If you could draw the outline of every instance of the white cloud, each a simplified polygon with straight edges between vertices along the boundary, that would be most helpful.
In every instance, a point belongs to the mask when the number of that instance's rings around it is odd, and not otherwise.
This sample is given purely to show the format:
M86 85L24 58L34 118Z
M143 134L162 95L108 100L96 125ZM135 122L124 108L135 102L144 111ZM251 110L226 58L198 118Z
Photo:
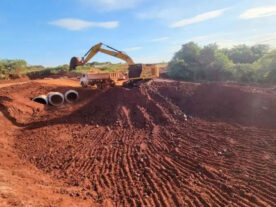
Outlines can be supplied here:
M164 41L169 39L169 37L162 37L158 38L152 39L152 42L159 42Z
M187 26L187 25L196 23L204 21L211 19L216 18L222 15L228 8L223 8L225 9L221 9L208 12L200 14L194 17L181 20L176 22L172 24L171 25L170 27L174 28Z
M91 27L99 27L108 29L115 28L119 25L119 21L99 22L85 21L85 20L69 18L63 18L65 19L54 20L56 21L49 22L49 24L61 27L69 30L73 30L75 31L80 30Z
M87 5L94 6L101 9L102 10L114 10L123 9L132 8L134 7L142 1L144 0L78 0Z
M276 15L276 6L269 6L267 7L261 7L249 9L245 11L245 12L240 15L240 18L243 19L248 19L259 18L271 16Z
M123 51L129 52L130 51L135 51L140 50L143 48L138 46L136 47L132 47L123 49Z

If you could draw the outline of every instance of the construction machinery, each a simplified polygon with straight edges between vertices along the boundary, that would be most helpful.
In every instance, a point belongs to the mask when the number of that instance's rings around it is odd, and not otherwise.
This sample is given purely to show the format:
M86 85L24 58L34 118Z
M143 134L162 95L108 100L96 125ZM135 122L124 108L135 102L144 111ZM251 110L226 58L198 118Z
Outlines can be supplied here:
M109 86L114 86L119 80L124 80L124 85L132 85L142 80L149 80L153 78L159 77L159 71L157 67L153 64L135 64L131 57L129 57L126 53L122 52L102 43L98 43L89 50L81 59L77 57L72 57L70 63L70 70L75 70L77 66L82 66L89 62L95 55L99 52L118 58L125 61L128 65L128 72L126 76L122 73L117 72L100 74L90 73L84 73L80 81L80 82L83 87L87 87L89 85L97 85L97 87L102 88ZM105 45L108 49L101 48Z
M80 77L80 82L81 86L85 88L85 87L92 86L97 86L97 88L102 89L106 88L111 86L112 87L116 85L119 81L125 81L126 79L125 75L124 74L120 72L102 73L85 72L84 74L83 72L81 79Z

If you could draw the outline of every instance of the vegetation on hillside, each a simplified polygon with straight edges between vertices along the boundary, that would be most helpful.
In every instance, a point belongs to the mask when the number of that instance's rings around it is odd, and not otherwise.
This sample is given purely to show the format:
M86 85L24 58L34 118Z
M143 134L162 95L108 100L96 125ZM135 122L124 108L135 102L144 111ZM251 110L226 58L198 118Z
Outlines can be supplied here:
M173 58L169 63L168 70L168 76L174 79L189 81L226 81L228 80L249 83L276 83L276 50L270 51L268 45L256 45L251 47L246 45L240 45L236 46L231 49L219 49L216 44L210 44L203 47L198 46L195 42L190 42L183 45L181 49L177 52L175 54Z
M0 60L0 79L8 79L13 77L19 74L21 74L27 71L27 62L24 60L11 60L3 59L5 60Z
M230 49L219 49L216 44L211 44L201 47L192 41L183 45L181 49L176 53L168 65L168 76L174 79L188 81L236 81L244 83L261 83L276 84L276 50L270 50L268 45L257 45L253 46L241 45L236 46ZM40 65L34 66L29 66L25 60L9 60L5 59L0 61L0 79L10 79L20 77L20 74L26 74L30 77L35 76L35 77L44 76L55 74L59 74L69 71L69 65L63 65L55 67L48 67L46 68ZM87 71L94 71L100 73L119 71L127 71L127 64L112 64L109 62L99 63L101 62L93 62L83 66L79 66L73 73L80 74ZM158 64L157 66L160 68L167 64Z
M66 64L55 67L46 67L39 65L29 66L25 60L10 60L4 59L6 60L0 60L0 79L11 79L20 77L20 75L24 74L32 78L33 77L42 77L50 75L59 74L65 72L69 72L69 65ZM127 69L127 64L112 64L109 62L102 62L104 63L96 62L92 62L84 66L80 66L75 69L77 70L71 71L73 73L80 74L87 71L95 71L100 73L104 73L118 71L126 71Z

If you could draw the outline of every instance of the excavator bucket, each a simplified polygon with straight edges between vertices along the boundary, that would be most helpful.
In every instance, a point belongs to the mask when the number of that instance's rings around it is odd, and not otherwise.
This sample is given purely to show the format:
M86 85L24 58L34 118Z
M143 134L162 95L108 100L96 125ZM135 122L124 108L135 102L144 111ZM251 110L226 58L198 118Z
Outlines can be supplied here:
M80 59L77 57L72 57L70 61L70 66L69 70L75 70L78 65L80 65Z

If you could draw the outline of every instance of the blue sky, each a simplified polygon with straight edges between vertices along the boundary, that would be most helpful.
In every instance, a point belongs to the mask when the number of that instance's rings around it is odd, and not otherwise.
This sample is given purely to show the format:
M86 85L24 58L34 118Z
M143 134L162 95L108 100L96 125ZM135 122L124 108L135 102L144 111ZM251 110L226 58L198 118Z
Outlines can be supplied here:
M179 48L183 44L189 41L194 41L202 45L215 42L222 47L230 47L242 43L250 44L263 43L269 44L276 48L276 0L270 0L23 0L0 0L0 59L25 59L30 65L41 64L45 66L53 66L68 63L72 56L83 56L91 46L99 42L105 43L129 54L135 61L144 63L168 61ZM104 61L121 62L116 59L99 53L93 60L98 61Z

